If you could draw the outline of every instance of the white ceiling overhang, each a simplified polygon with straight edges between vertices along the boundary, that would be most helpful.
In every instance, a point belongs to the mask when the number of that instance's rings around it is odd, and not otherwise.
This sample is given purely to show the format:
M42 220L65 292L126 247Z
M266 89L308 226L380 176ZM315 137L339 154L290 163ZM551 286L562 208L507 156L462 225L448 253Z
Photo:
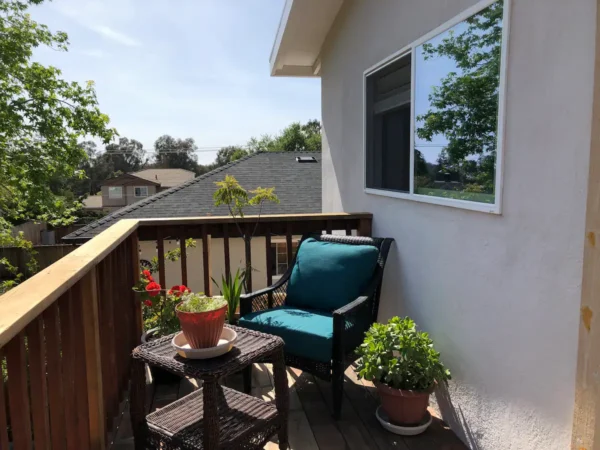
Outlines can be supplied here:
M320 75L320 57L321 48L329 31L344 0L286 0L284 9L270 57L271 76L280 76L313 77Z

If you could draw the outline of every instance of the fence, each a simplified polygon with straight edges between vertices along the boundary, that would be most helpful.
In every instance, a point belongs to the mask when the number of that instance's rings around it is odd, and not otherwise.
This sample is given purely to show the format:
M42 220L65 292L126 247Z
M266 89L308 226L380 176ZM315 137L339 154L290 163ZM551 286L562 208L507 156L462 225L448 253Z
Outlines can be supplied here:
M34 248L37 253L35 256L40 270L44 269L74 250L76 247L72 245L61 244L57 245L35 245ZM0 247L0 259L6 258L10 264L18 268L20 273L27 273L27 263L29 259L28 253L22 249L17 247ZM3 265L0 265L0 278L6 278L12 276Z

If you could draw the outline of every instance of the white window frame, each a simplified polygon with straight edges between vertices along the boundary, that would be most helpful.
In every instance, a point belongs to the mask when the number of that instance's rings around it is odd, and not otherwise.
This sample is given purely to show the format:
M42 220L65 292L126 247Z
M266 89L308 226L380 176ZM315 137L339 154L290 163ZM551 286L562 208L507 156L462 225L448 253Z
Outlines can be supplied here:
M511 0L504 0L502 45L499 89L498 126L497 135L494 204L488 204L471 201L431 196L414 193L414 146L415 108L416 50L419 46L483 10L499 0L482 0L427 34L369 68L363 72L363 189L366 194L397 198L495 214L501 214L503 179L504 148L506 87L508 52ZM366 181L367 155L367 77L409 54L411 55L411 113L410 136L410 185L408 193L367 187Z
M134 197L139 198L148 197L149 193L148 192L148 186L134 186L133 189L134 193ZM137 195L136 190L137 189L145 189L146 193L145 195Z
M123 187L121 186L108 186L108 195L109 199L122 199L123 197ZM110 191L118 188L119 190L119 194L118 196L114 194L115 193Z

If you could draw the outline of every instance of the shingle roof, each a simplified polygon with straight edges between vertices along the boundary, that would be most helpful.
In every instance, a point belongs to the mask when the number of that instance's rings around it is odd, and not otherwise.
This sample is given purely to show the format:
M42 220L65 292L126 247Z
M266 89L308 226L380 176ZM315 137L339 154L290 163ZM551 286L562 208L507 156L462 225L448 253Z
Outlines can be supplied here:
M225 206L214 207L212 195L216 189L215 182L221 180L227 175L233 175L243 187L249 190L258 187L275 187L275 192L280 200L280 204L265 203L262 212L266 214L322 213L321 184L321 154L305 152L264 152L253 154L193 179L183 184L159 193L116 211L64 237L62 240L73 241L90 239L119 220L127 218L160 218L229 215ZM295 158L301 156L315 156L318 163L298 163ZM250 209L245 213L252 214Z
M195 176L194 172L183 169L147 169L141 171L132 173L132 175L154 182L160 183L161 187L165 188L177 186L185 182L194 178Z

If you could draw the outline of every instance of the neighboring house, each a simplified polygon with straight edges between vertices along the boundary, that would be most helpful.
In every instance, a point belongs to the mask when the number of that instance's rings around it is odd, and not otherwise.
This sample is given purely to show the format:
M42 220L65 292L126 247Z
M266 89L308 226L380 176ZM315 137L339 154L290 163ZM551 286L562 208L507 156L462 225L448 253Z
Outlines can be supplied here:
M139 201L156 193L182 184L194 178L195 174L190 171L182 169L148 169L139 172L124 174L114 178L104 181L101 186L102 198L102 210L110 212Z
M103 199L102 195L91 195L83 200L83 209L88 211L99 212L105 211L103 209Z
M275 192L280 200L280 204L264 203L262 214L287 214L320 213L322 209L321 200L321 154L302 152L267 152L253 154L188 181L181 185L159 193L127 207L121 209L66 236L63 240L67 243L82 243L92 238L121 219L132 218L161 218L215 216L229 216L227 206L215 207L213 197L216 187L215 182L220 181L227 175L232 175L248 190L258 187L275 187ZM257 289L266 287L266 258L264 238L254 238L252 242L252 265L257 271L253 277L253 287ZM206 290L203 284L202 247L188 249L189 287L198 292ZM287 249L285 236L273 236L271 240L272 270L275 280L287 270ZM212 238L211 243L212 262L211 267L213 277L219 281L224 271L224 260L223 239ZM235 239L230 237L230 255L233 272L244 264L244 248L242 239ZM166 279L169 286L182 283L180 263L166 262ZM140 243L141 252L140 259L149 261L157 255L156 244L150 241ZM165 252L178 247L176 237L165 236ZM249 208L245 214L257 214L258 210Z
M383 285L380 317L382 321L394 315L409 315L431 335L453 377L449 387L437 389L437 407L456 433L474 449L540 449L595 448L600 440L600 403L597 326L598 259L596 247L599 211L598 177L600 124L597 111L600 99L593 68L599 64L597 0L507 0L503 3L471 0L368 1L348 0L287 0L271 56L272 75L321 77L323 141L323 212L364 211L373 212L373 235L396 238ZM442 57L438 48L473 27L481 27L470 38L488 35L490 23L497 34L476 50L489 50L482 58L464 59L459 69L450 51ZM439 120L446 106L439 96L444 94L457 115L446 133L426 133L447 126ZM466 148L465 126L476 130L483 124L492 124L480 138L480 147ZM478 105L454 103L468 98L487 103L483 115L459 115ZM493 58L494 72L473 72ZM470 85L454 83L468 70ZM451 133L460 133L464 148Z
M161 184L157 192L160 192L182 184L194 178L195 178L195 172L183 169L148 169L133 173L131 174L141 178Z
M142 178L136 176L132 174L122 174L122 175L106 180L101 184L102 200L102 206L105 211L114 211L153 195L160 189L160 183Z

